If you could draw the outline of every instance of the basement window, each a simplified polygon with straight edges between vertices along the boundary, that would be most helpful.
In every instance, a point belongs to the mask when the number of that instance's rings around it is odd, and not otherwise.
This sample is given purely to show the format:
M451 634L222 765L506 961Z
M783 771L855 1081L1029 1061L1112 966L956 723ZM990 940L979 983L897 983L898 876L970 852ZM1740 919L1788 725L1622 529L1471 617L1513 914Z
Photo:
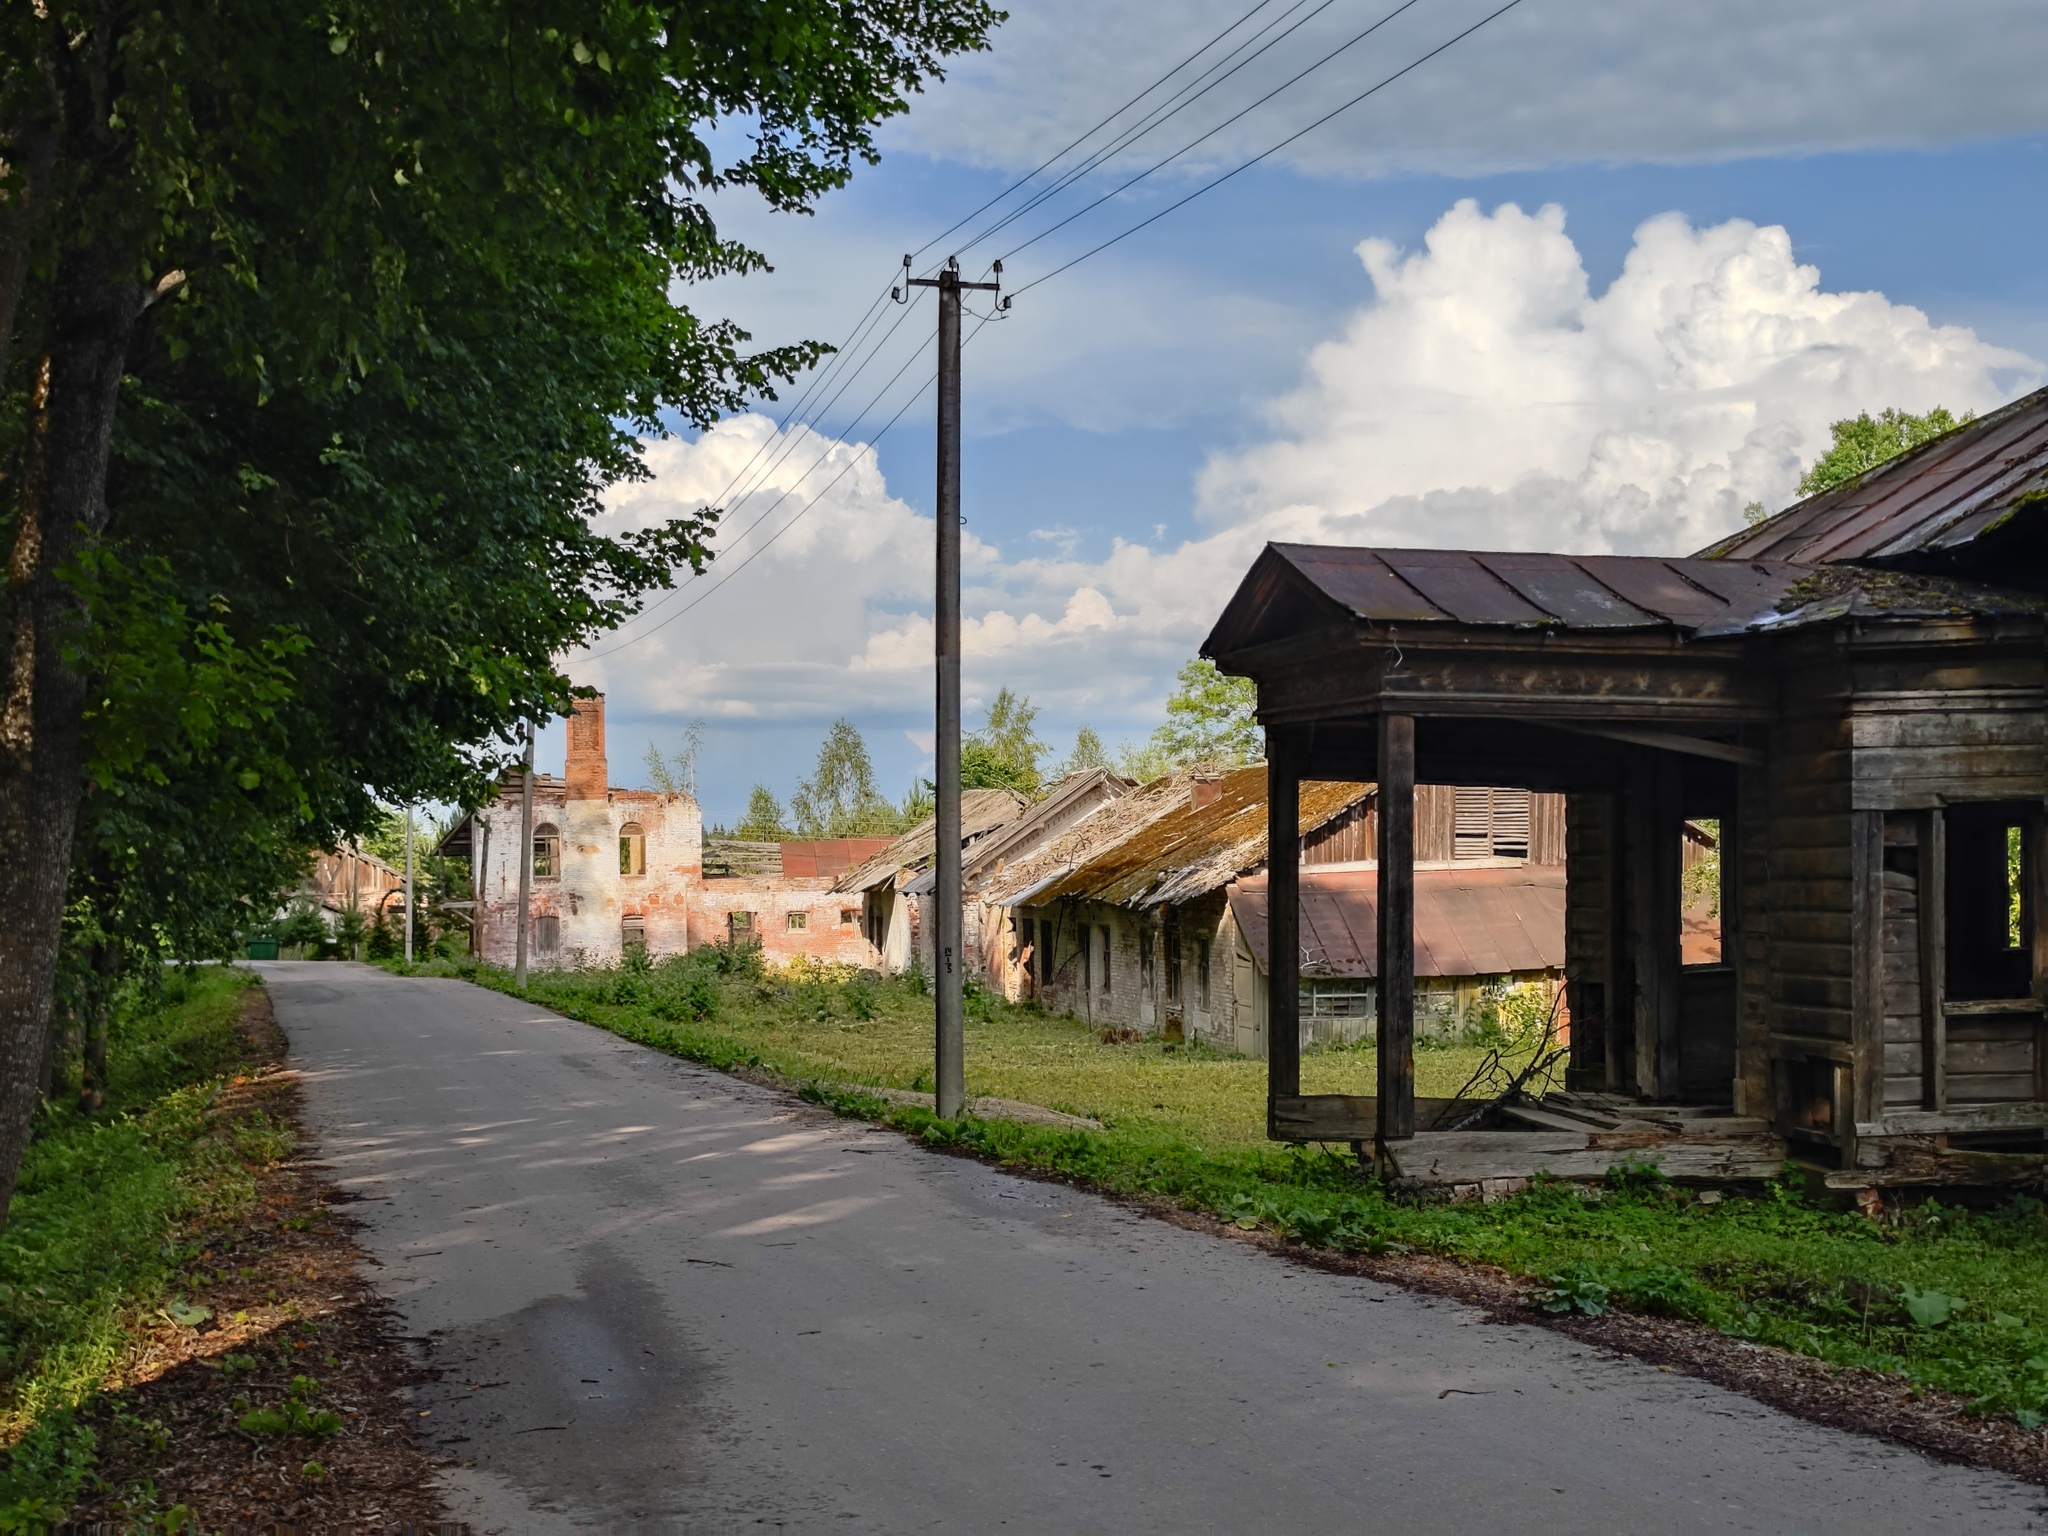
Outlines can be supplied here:
M622 919L622 947L627 949L638 948L644 949L646 945L646 937L644 916L640 914L626 914Z
M646 853L644 829L638 823L628 823L619 830L619 867L622 876L631 877L643 876L646 872Z
M558 879L561 873L561 845L559 831L553 824L544 823L534 829L532 848L533 868L532 872L535 879Z

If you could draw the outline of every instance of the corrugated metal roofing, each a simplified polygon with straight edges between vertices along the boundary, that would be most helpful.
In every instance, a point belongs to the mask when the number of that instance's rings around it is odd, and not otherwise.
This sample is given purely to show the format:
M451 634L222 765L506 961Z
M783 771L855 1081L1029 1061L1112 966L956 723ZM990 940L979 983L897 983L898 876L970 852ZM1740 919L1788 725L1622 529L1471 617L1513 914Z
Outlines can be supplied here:
M842 875L831 889L848 893L865 892L894 882L901 869L918 868L934 857L936 849L935 818L928 818L890 843L884 850ZM1022 795L1008 789L969 789L962 793L961 823L963 846L996 830L1021 816L1028 802Z
M1059 900L1089 900L1141 908L1183 901L1217 888L1266 859L1266 768L1258 765L1232 771L1214 782L1215 797L1203 806L1194 805L1194 780L1186 775L1157 781L1092 816L1037 859L1007 873L1000 892L986 898L1003 905L1044 904ZM1305 835L1372 793L1367 784L1312 780L1300 786L1299 829Z
M1273 544L1268 549L1358 617L1376 622L1452 622L1471 625L1603 629L1671 626L1691 631L1711 623L1741 625L1770 613L1809 568L1777 561L1732 562L1638 556L1586 556Z
M1842 484L1797 503L1760 524L1710 546L1701 556L1734 562L1755 559L1812 563L1859 561L1884 562L1954 550L2020 516L2048 518L2048 391L2044 388Z
M1565 871L1562 866L1529 865L1524 867L1423 870L1415 871L1415 967L1417 976L1442 977L1486 976L1561 968L1564 963ZM1303 978L1371 978L1377 975L1377 871L1321 871L1309 865L1300 872L1300 912ZM1262 972L1270 969L1266 876L1240 878L1228 891L1232 911Z

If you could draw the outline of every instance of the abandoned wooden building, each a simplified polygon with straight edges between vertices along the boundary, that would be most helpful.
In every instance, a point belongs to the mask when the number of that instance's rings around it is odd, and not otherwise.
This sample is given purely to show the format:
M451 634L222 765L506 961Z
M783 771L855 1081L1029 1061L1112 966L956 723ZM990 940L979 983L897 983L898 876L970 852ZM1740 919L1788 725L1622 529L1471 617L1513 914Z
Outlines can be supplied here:
M1375 1099L1310 1101L1300 1097L1294 973L1300 964L1299 863L1283 858L1270 871L1272 1010L1269 1129L1287 1138L1368 1141L1398 1171L1429 1162L1431 1131L1417 1132L1413 1077L1414 836L1405 789L1415 783L1514 785L1566 795L1570 1088L1555 1119L1567 1130L1584 1106L1660 1105L1694 1129L1772 1136L1845 1188L2037 1174L2048 1115L2042 980L2048 973L2048 897L2044 897L2044 592L2048 592L2048 390L1967 425L1688 559L1270 545L1254 564L1202 649L1225 673L1254 679L1268 743L1273 826L1292 829L1309 783L1375 779L1383 792L1376 886L1382 1047ZM1682 824L1718 821L1722 888L1720 962L1687 966L1681 942Z

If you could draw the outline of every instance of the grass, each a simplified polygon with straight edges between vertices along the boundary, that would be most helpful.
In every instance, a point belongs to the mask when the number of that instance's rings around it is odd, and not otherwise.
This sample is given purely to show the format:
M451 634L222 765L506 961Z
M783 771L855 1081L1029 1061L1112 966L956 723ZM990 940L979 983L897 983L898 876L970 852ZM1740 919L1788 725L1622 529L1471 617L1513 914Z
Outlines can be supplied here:
M248 975L209 966L168 974L155 996L139 991L125 999L111 1027L109 1096L105 1109L88 1117L59 1102L42 1109L0 1245L0 1490L0 1530L35 1529L69 1509L91 1478L94 1440L78 1411L130 1354L139 1321L166 1307L174 1317L184 1305L173 1286L189 1254L178 1239L183 1229L242 1211L254 1196L252 1165L281 1158L291 1150L290 1128L257 1118L222 1131L208 1111L242 1053L235 1025Z
M1831 1362L1892 1372L1917 1386L1964 1394L1980 1412L2010 1414L2031 1429L2048 1417L2048 1211L2024 1196L1992 1211L1970 1211L1931 1202L1876 1220L1807 1199L1799 1174L1712 1203L1669 1185L1650 1167L1621 1170L1596 1190L1541 1179L1525 1194L1486 1205L1393 1194L1337 1152L1279 1148L1263 1139L1264 1064L1157 1041L1106 1045L1086 1026L982 995L970 1001L966 1043L970 1094L1018 1099L1102 1120L1099 1133L969 1118L951 1122L859 1092L861 1087L929 1088L931 1001L915 984L814 967L764 973L750 953L707 949L660 965L535 974L524 997L646 1044L723 1069L765 1069L843 1113L891 1123L935 1146L1074 1180L1115 1194L1160 1199L1315 1246L1358 1252L1418 1251L1497 1266L1533 1280L1538 1299L1553 1310L1595 1313L1611 1305L1683 1318ZM1304 1090L1370 1092L1374 1053L1348 1050L1304 1058ZM1478 1051L1443 1050L1417 1055L1418 1092L1448 1095L1470 1071ZM508 974L462 961L414 968L512 991Z

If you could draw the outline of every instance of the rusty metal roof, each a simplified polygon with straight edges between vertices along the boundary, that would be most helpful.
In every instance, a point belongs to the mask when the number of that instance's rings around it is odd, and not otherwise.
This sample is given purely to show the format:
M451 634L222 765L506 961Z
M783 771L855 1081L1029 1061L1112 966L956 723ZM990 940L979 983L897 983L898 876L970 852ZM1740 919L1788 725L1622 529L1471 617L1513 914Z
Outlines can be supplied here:
M2022 520L2034 524L2037 537L2048 522L2048 389L2043 389L1887 461L1838 486L1802 500L1765 521L1700 551L1703 557L1731 561L1861 562L1925 566L1924 558L1951 555L1990 533L2014 533ZM2040 575L2026 583L2022 572L1989 568L1973 572L1984 579L2039 588Z
M1203 805L1196 805L1196 778L1188 774L1159 779L1096 813L1038 857L1009 871L984 897L1001 905L1039 905L1061 900L1086 900L1143 908L1184 901L1220 887L1266 859L1266 768L1259 765L1234 770L1208 783ZM1372 793L1368 784L1313 780L1300 785L1299 831L1305 836Z
M886 848L841 875L831 889L842 892L865 892L894 882L903 869L921 868L936 852L935 818L928 818L890 843ZM963 847L1015 820L1028 806L1024 796L1008 789L966 789L962 795L961 826Z
M1419 977L1469 977L1557 969L1564 965L1565 870L1562 866L1528 865L1523 867L1419 870L1415 872L1415 970ZM1304 978L1371 978L1377 975L1377 871L1328 871L1305 865L1300 872L1300 920ZM1269 969L1266 876L1240 878L1228 891L1232 911L1262 972Z
M1282 607L1297 607L1301 584L1356 618L1378 623L1444 623L1538 629L1615 630L1672 627L1687 631L1737 629L1776 611L1779 603L1810 568L1776 561L1736 561L1629 556L1573 556L1543 553L1389 549L1270 543L1204 645L1206 655L1257 642Z

